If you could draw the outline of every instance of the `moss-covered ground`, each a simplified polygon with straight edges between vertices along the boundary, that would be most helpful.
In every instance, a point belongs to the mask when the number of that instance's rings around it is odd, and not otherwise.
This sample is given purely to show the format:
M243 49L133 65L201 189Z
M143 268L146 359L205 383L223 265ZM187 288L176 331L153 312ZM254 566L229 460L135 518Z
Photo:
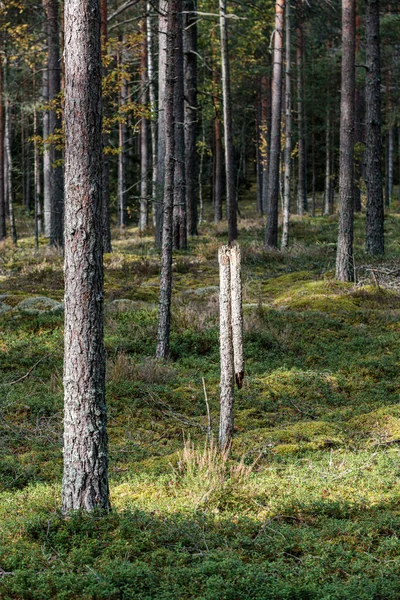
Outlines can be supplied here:
M150 236L140 238L135 228L115 234L114 253L105 256L107 380L112 514L62 518L59 511L62 470L62 315L48 313L37 316L14 310L0 314L0 599L5 600L89 599L182 600L394 600L400 598L400 292L377 286L373 279L363 285L341 284L334 280L335 245L337 226L335 217L293 218L289 252L263 251L263 225L244 201L239 238L243 251L246 376L244 388L236 394L235 435L231 457L221 457L206 440L207 420L202 377L210 404L214 436L218 427L219 351L218 347L217 250L226 238L226 226L203 225L188 251L174 256L174 295L170 362L155 362L159 260ZM2 301L13 307L26 298L37 295L63 299L62 257L43 242L35 254L32 237L24 236L16 249L6 244L0 251L0 295L8 294ZM356 273L368 274L364 266L400 266L400 214L389 214L386 221L387 257L373 260L363 252L365 216L356 216Z

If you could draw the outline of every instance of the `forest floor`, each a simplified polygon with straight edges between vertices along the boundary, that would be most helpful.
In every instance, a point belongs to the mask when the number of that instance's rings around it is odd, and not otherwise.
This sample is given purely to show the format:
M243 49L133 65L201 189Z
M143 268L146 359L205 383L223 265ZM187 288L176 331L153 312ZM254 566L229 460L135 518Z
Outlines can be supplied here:
M243 389L236 393L235 434L231 457L221 457L206 440L207 416L202 377L210 404L214 437L218 428L219 367L217 250L226 238L226 227L204 223L188 252L175 253L171 359L163 364L155 361L159 259L150 237L140 237L133 227L115 239L113 253L105 257L107 379L112 513L108 516L76 514L64 520L60 513L60 488L62 473L62 393L63 317L58 311L33 314L17 306L25 298L44 296L60 301L63 295L62 256L43 243L35 254L32 237L22 237L17 249L4 245L0 254L0 299L6 306L0 318L0 599L271 600L396 600L400 595L400 214L390 213L386 220L386 258L373 260L363 253L365 216L356 216L356 285L334 281L335 246L337 230L336 217L292 218L291 247L286 253L263 251L263 225L245 200L241 207L240 242L243 254L246 377Z

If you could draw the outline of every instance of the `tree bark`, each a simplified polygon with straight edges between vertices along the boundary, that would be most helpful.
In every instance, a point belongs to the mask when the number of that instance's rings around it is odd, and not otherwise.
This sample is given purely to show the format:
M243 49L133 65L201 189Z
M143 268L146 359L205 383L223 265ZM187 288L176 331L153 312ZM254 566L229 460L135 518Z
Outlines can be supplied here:
M50 239L51 215L51 203L50 180L51 162L49 145L47 141L49 136L49 112L48 108L49 98L49 71L48 48L47 51L47 57L43 66L42 77L42 102L45 107L42 114L43 138L44 142L43 155L43 205L44 227L44 235ZM42 33L48 44L48 33L47 10L46 8L47 0L42 0L44 15L42 26Z
M331 149L330 132L330 111L328 106L326 112L325 139L325 179L324 202L324 208L323 215L330 215L330 200L331 178L331 171L330 173L331 164L330 147Z
M354 138L355 102L355 0L342 0L342 64L341 89L340 138L339 208L339 223L336 265L336 278L342 281L353 281L354 277L353 250L354 204Z
M292 134L291 97L291 26L290 1L286 2L285 17L286 49L285 84L285 141L284 164L284 191L283 214L283 221L281 247L283 249L287 248L289 237L290 201L291 171Z
M219 444L222 450L229 447L232 439L234 423L233 409L234 401L234 359L232 333L231 279L230 252L228 246L223 246L219 251L220 295L219 299L220 311L220 366L221 370L220 381L220 413Z
M165 141L165 167L163 213L162 247L159 304L159 315L156 356L161 359L165 359L169 356L170 338L171 304L172 286L172 260L173 226L174 178L175 135L174 128L174 98L175 76L175 64L174 57L177 33L178 5L179 0L167 0L165 7L167 11L167 28L166 37L167 41L165 57L166 67L164 93L164 116L163 120Z
M140 145L141 149L140 154L140 204L139 231L145 231L148 226L148 171L149 163L148 140L148 121L146 117L142 117L140 123ZM141 103L146 109L148 102L148 85L147 62L147 31L146 20L141 21L141 30L143 37L141 44L141 71L140 75L141 85Z
M361 100L362 92L356 78L355 103L355 143L357 147L355 158L355 177L354 200L354 208L355 212L361 212L361 173L362 159L360 153L360 147L362 139L362 127L361 123L362 117L361 112ZM356 58L357 62L360 54L361 36L360 34L361 30L361 17L359 13L359 1L357 0L356 11L357 9L356 22Z
M127 127L125 121L125 117L122 113L119 125L119 143L118 166L118 225L121 229L125 228L127 212L126 208L126 153ZM127 83L124 78L121 83L119 97L119 105L120 109L125 106L127 97ZM122 62L123 44L123 40L122 38L119 60L120 66Z
M274 40L273 63L272 97L271 106L271 136L268 181L267 221L265 235L265 246L268 248L277 248L278 240L278 211L279 189L280 136L281 128L282 81L283 43L283 28L284 22L285 0L276 0L275 11L275 27Z
M241 254L239 246L235 246L230 249L230 278L231 308L232 338L234 361L234 368L235 378L238 389L242 389L244 378L243 317L242 304L241 260Z
M297 214L302 215L308 210L307 193L306 162L306 147L304 117L304 84L303 71L304 49L304 37L302 27L298 25L297 30L296 60L297 62L297 105L298 127L298 183L297 206Z
M185 148L185 122L184 99L184 67L182 17L182 0L177 0L177 11L178 9L175 53L174 57L175 63L174 108L175 151L174 176L174 197L173 220L173 245L174 249L187 249L187 223L186 200Z
M393 182L394 160L394 128L391 124L387 133L387 162L386 175L385 198L385 203L388 208L390 207L393 190Z
M267 214L268 196L268 184L271 142L271 84L270 80L264 75L261 80L261 150L262 172L262 210L263 214Z
M96 508L109 510L108 463L105 393L105 355L103 341L102 182L102 141L101 88L102 74L99 0L65 0L65 26L68 33L65 42L65 182L66 200L65 231L65 286L64 431L64 472L62 493L63 513L78 510L91 511Z
M259 216L263 215L262 195L263 179L263 169L261 155L262 150L261 143L261 95L259 90L256 99L256 104L255 108L256 112L255 126L256 140L256 166L257 188L257 212Z
M184 63L184 86L185 108L185 166L186 188L187 216L187 229L190 236L197 235L197 220L198 222L197 209L197 149L196 145L197 135L197 116L198 112L197 101L197 17L196 13L197 5L196 0L184 0L183 5L183 41Z
M223 162L223 153L222 136L221 117L219 91L219 79L217 71L216 61L213 60L212 80L213 86L213 95L214 117L213 123L214 129L214 153L213 176L213 189L214 211L214 222L218 224L222 219ZM213 45L213 59L214 57L214 43Z
M34 91L34 107L33 118L34 148L34 199L35 237L35 248L38 249L39 245L39 236L41 232L41 218L40 203L41 193L40 170L40 160L38 142L37 143L38 128L37 107L36 102L35 89Z
M109 136L107 132L104 132L102 137L103 145L103 150L102 158L103 162L102 169L102 218L103 240L103 250L106 254L112 252L111 232L110 213L110 163L108 155L103 151L109 146ZM101 30L102 58L104 59L107 55L108 29L107 19L108 15L108 0L100 0L101 20ZM104 64L103 60L103 78L107 73L107 68ZM105 112L106 106L103 106L103 112Z
M230 82L230 70L228 40L226 13L226 0L219 0L220 31L221 41L222 88L223 96L224 133L225 155L226 193L228 224L228 240L230 244L237 239L237 211L235 191L234 154L233 139L232 108Z
M8 207L10 226L11 237L14 245L17 245L17 235L14 208L14 196L12 172L13 165L11 147L11 108L10 99L8 95L8 89L6 73L4 73L4 82L5 108L5 151L7 159L6 178L7 201Z
M63 222L64 200L63 169L61 165L62 157L62 151L58 148L58 144L52 141L49 146L50 173L49 178L50 204L50 245L57 246L63 246ZM56 103L61 90L60 44L59 17L59 0L45 0L45 5L47 16L48 62L48 97L49 103ZM54 106L50 106L48 124L49 128L48 133L50 137L56 135L62 128L60 112Z
M150 123L151 137L152 161L152 214L154 227L156 225L157 178L158 163L157 165L157 124L155 119L156 109L156 93L155 88L153 39L152 20L152 7L150 1L147 4L147 21L146 25L148 70L149 92L151 114L152 116Z
M3 71L3 58L0 53L0 241L4 240L6 236L6 218L4 184L4 100Z
M11 141L11 113L10 100L8 96L6 96L5 113L6 113L5 128L4 142L7 159L7 167L6 171L7 185L7 194L8 214L10 221L10 226L11 236L14 246L16 246L18 240L17 235L17 231L15 223L14 204L14 194L12 174L13 162L12 164ZM4 88L6 88L6 81L4 81Z
M365 153L366 165L367 203L366 236L366 250L368 254L377 255L384 253L384 208L382 187L381 164L382 143L381 138L381 93L380 88L381 82L380 59L380 27L379 16L380 4L379 0L366 0L366 63L367 67L365 88L366 92L366 149Z
M157 169L156 230L155 240L156 246L161 247L162 243L164 207L163 208L165 171L166 165L166 158L165 119L165 94L167 62L167 22L168 18L167 13L169 0L160 0L159 5L159 34L158 57L159 62L158 67L158 164Z

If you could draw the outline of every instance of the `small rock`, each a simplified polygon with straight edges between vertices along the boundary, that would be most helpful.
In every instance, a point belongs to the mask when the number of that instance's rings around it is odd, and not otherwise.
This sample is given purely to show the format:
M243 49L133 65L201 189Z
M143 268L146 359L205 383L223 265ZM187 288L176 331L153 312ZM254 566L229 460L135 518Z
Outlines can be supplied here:
M37 315L46 313L57 314L61 314L64 310L64 304L57 301L48 297L38 296L39 297L28 298L19 303L14 309L33 315Z
M1 301L0 302L0 315L1 315L11 310L11 307L5 303Z

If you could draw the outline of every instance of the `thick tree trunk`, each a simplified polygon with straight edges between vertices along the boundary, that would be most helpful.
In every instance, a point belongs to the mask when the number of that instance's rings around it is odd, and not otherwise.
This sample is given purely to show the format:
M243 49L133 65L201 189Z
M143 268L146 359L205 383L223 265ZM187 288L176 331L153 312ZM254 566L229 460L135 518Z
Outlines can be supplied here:
M0 241L4 240L6 236L6 218L4 184L4 105L3 66L3 58L0 53Z
M142 117L140 124L140 205L139 228L140 232L146 230L148 226L148 171L149 163L148 140L148 118ZM141 102L146 108L148 103L148 86L147 63L147 32L146 21L144 18L140 26L143 36L141 47L141 71L140 75L141 83Z
M177 27L175 53L174 59L175 63L174 107L175 153L174 178L174 197L173 220L173 245L174 249L187 249L187 227L186 194L185 157L185 126L184 122L185 118L184 105L184 70L182 16L182 0L177 0Z
M281 117L282 91L283 33L285 4L285 0L276 0L275 11L275 27L274 40L273 63L272 97L271 106L271 137L269 162L268 183L267 220L265 235L265 246L268 248L277 248L278 240L278 212L279 190L279 176Z
M306 146L304 116L304 93L303 68L304 46L304 39L302 27L297 27L297 42L296 51L297 73L297 105L298 127L298 182L297 205L297 212L300 216L308 209L307 194L306 163Z
M49 147L50 171L50 245L63 246L63 222L64 200L63 169L60 163L62 159L62 151L58 148L56 143L51 143ZM59 0L46 0L45 4L47 16L48 54L48 96L49 102L56 102L61 90L60 42L59 19ZM61 117L55 108L51 107L49 111L49 136L54 136L61 128Z
M366 236L366 252L372 255L384 254L384 209L381 170L381 156L382 152L381 131L381 94L380 87L381 83L380 60L380 27L379 16L380 4L379 0L366 0L366 63L367 67L366 78L366 149L365 153L366 165L367 203Z
M154 227L156 225L157 177L157 171L158 167L157 160L157 124L155 119L156 109L156 93L155 86L154 63L153 37L152 22L152 7L150 1L147 4L147 20L146 24L147 46L147 55L148 63L147 67L148 71L149 91L150 106L152 117L150 122L151 138L152 162L152 215Z
M164 186L166 162L166 150L165 127L164 123L165 117L165 93L167 62L167 13L170 0L159 0L159 33L158 56L158 155L157 180L156 221L156 229L155 240L156 246L161 247L162 243L163 221L163 216L164 212L163 201L165 196L164 191Z
M291 27L290 0L286 4L285 14L286 52L285 81L285 140L284 163L284 189L283 212L283 220L282 233L281 248L284 249L288 247L289 233L290 204L291 168L292 137L291 94Z
M197 16L195 12L197 8L197 4L196 0L184 0L183 5L183 41L184 63L184 85L185 107L185 166L186 188L187 214L187 226L188 234L192 236L197 234L197 193L196 189L197 185L197 162L196 158L197 150L196 144L197 134L197 66Z
M232 330L231 280L230 250L227 246L223 246L219 251L220 294L219 298L220 316L220 366L221 370L220 383L220 413L219 444L222 450L229 447L232 439L234 423L233 409L234 401L234 360Z
M66 202L65 229L65 293L64 424L64 472L62 494L63 513L79 509L89 511L96 508L109 509L108 466L105 391L105 355L103 341L102 185L102 172L101 81L102 77L100 25L100 0L65 0L65 25L67 33L65 48L65 180Z
M174 128L174 98L175 76L175 63L174 58L177 34L178 6L179 0L169 0L165 6L167 17L167 23L165 63L166 67L164 93L164 116L163 120L165 143L165 152L164 156L165 164L162 244L161 267L159 302L159 315L156 356L161 359L165 359L169 356L171 309L172 279L173 212L174 190L175 135Z
M354 277L353 250L354 202L354 160L355 72L355 0L342 0L342 60L341 93L340 136L339 213L339 223L336 265L336 278L342 281L353 281Z
M224 126L225 162L226 186L226 196L228 223L228 239L230 244L237 239L237 211L235 191L234 155L233 138L232 109L230 82L230 72L226 8L226 0L219 0L220 29L221 43L221 57L222 79Z
M110 163L108 155L103 150L109 146L109 136L107 132L103 132L102 177L102 218L103 240L103 252L108 253L112 252L110 213ZM105 58L107 53L108 33L108 27L107 23L108 13L108 0L100 0L101 18L101 31L102 53L102 57ZM107 73L107 68L103 64L103 78ZM104 113L107 106L103 106Z

